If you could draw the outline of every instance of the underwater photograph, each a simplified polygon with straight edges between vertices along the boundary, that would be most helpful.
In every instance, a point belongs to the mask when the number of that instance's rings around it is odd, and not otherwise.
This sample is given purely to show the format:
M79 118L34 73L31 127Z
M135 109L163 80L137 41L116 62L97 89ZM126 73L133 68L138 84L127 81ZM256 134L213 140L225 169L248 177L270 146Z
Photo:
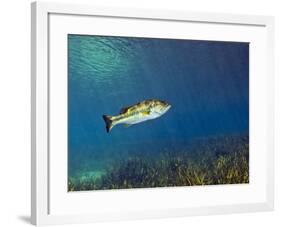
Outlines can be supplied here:
M184 186L239 184L249 184L249 43L241 42L129 37L84 35L68 34L68 191L81 191Z

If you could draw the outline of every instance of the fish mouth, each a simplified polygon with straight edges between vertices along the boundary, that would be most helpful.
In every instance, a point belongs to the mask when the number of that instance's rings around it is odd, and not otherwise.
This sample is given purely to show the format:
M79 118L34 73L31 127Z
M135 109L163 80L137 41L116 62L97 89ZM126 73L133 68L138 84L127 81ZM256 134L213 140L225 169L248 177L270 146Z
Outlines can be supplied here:
M171 107L171 105L169 103L166 107L166 111L168 111Z
M166 113L171 107L170 103L169 105L168 103L163 112L164 113Z

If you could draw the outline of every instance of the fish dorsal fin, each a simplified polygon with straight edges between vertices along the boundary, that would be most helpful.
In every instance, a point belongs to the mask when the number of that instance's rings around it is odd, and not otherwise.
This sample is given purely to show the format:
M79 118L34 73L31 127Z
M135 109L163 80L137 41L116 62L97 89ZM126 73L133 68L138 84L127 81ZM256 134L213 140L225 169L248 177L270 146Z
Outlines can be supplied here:
M120 113L121 114L125 113L126 111L127 113L128 108L121 108Z
M126 113L126 112L130 111L130 109L134 106L128 106L130 107L125 107L120 110L120 114Z

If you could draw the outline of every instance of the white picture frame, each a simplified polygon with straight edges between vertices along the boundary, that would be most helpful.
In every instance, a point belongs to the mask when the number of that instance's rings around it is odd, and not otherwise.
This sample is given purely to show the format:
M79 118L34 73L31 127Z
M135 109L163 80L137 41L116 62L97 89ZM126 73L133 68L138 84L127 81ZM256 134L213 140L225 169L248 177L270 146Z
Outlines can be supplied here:
M31 24L32 30L31 35L32 51L31 49L32 63L31 71L32 105L31 113L32 121L32 160L31 175L32 181L31 190L31 222L35 225L40 225L74 223L84 223L100 221L122 220L150 218L175 217L193 215L223 214L241 212L266 211L273 210L274 198L274 115L274 90L273 53L274 49L273 42L274 18L269 16L260 16L238 15L211 13L200 13L181 11L148 10L100 7L80 4L70 4L33 2L31 6L32 17ZM50 80L50 76L53 71L49 68L53 57L50 50L50 41L57 37L50 35L50 31L54 32L62 30L62 35L66 35L69 21L67 17L83 18L78 23L86 23L82 26L86 33L89 26L87 21L91 18L107 18L111 20L132 20L133 26L135 20L146 23L171 22L179 23L183 26L192 22L194 27L203 25L207 27L214 25L243 29L245 31L257 28L257 34L261 34L261 39L257 40L251 54L255 53L255 48L259 48L265 54L256 62L252 60L252 72L259 73L257 77L251 75L250 83L254 91L250 95L250 101L257 102L255 108L263 110L261 114L252 112L251 117L257 120L262 117L263 121L260 125L251 125L250 130L254 138L262 138L259 164L255 165L255 159L249 164L253 165L252 173L256 174L259 167L261 175L265 177L255 186L247 188L239 187L223 188L231 194L237 192L243 198L256 191L256 195L249 200L225 201L216 201L215 195L221 194L222 187L216 191L218 186L210 186L210 190L194 187L193 191L198 191L198 195L207 195L202 203L187 207L183 204L171 201L165 206L155 206L152 210L149 204L135 203L134 207L129 207L125 200L134 199L135 195L141 200L145 200L148 191L135 189L138 194L124 189L119 192L118 197L125 198L124 205L118 208L114 205L111 210L104 209L97 212L92 207L85 205L84 209L79 209L79 200L86 201L95 196L91 192L86 194L78 192L68 201L59 199L64 196L55 191L66 189L57 187L53 172L58 170L60 163L64 157L55 156L57 161L54 165L54 156L50 148L50 138L52 138L52 132L50 124L50 116L57 113L50 110L51 105L50 97L59 96L59 91L63 82ZM172 193L184 196L194 192L182 187L178 189L160 189L156 188L149 192L152 196L159 195L157 199L168 198ZM117 195L107 192L98 192L98 198L106 197L113 198ZM214 29L206 39L214 39L218 36L219 30ZM58 204L71 204L78 209L68 209ZM169 34L159 34L159 36L178 36L176 32ZM255 140L250 141L250 146L257 147ZM256 70L255 65L262 67L260 71ZM118 25L114 33L119 35ZM238 38L247 41L247 36ZM258 102L254 97L259 97L262 101ZM104 35L104 30L100 29L99 33ZM125 26L123 33L130 28ZM200 37L199 31L194 37ZM57 20L56 15L63 15ZM213 200L208 203L208 197ZM101 209L96 204L96 210ZM65 26L64 30L62 26L63 22ZM204 40L204 32L201 36ZM263 188L259 192L258 188Z

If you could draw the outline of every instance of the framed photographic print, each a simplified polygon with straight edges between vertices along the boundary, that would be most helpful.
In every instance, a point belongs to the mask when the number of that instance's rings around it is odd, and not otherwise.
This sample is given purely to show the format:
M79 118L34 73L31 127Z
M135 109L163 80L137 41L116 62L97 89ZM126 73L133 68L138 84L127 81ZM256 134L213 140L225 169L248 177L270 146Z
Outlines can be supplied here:
M84 5L45 3L32 3L32 219L32 223L37 225L92 222L96 221L168 217L273 210L273 191L273 122L273 18L268 16L255 16L130 9L97 7Z

